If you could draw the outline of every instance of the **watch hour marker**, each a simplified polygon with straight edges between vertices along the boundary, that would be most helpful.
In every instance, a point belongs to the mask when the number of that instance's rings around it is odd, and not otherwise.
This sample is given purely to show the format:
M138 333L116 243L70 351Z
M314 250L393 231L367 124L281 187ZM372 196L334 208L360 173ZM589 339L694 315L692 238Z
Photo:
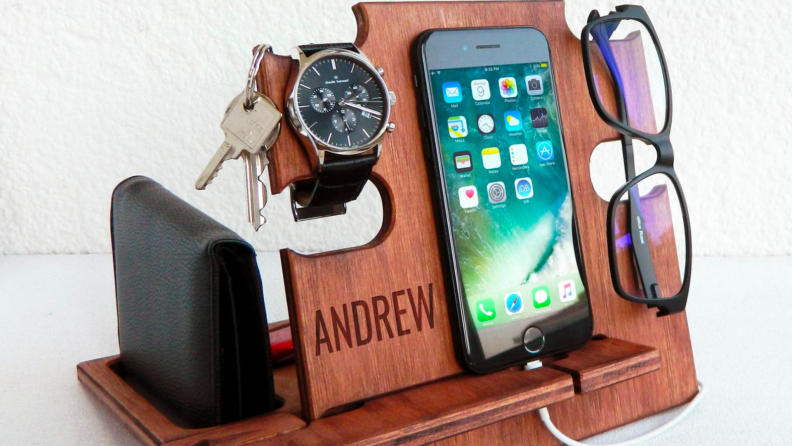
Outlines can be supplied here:
M364 129L362 129L364 133L365 133L368 138L370 138L370 134Z
M328 137L327 142L329 144L332 137L332 133L330 133Z
M374 78L370 77L369 76L368 80L367 80L363 83L365 84L369 82Z
M315 122L309 126L309 130L310 129L318 123L318 122L319 121Z
M331 59L331 62L333 70L337 69L336 68L336 64L335 59Z
M299 85L307 89L311 90L311 88L304 84L301 84Z
M351 67L350 73L354 71L355 65L356 64L352 64L352 69Z
M348 143L351 147L351 142L350 137L348 134L347 136Z
M312 66L312 68L316 73L317 75L321 75L320 74L316 68L317 67Z

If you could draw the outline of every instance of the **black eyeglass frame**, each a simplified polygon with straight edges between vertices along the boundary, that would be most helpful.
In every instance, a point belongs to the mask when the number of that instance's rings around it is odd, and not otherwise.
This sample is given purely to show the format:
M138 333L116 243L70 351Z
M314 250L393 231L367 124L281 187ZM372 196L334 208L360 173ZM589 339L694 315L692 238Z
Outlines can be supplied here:
M616 11L606 16L600 17L596 10L591 13L581 35L581 41L584 67L589 93L595 109L602 120L624 136L638 139L653 146L657 153L657 160L654 166L631 179L616 191L609 202L607 221L607 234L610 269L615 292L626 300L647 305L651 308L659 308L657 317L680 312L685 309L689 291L692 266L692 243L689 214L684 194L673 166L674 156L670 138L672 115L672 97L666 60L656 32L648 15L643 7L632 5L616 6ZM642 269L650 269L652 260L643 256L635 256L635 264L639 274L645 297L634 296L625 291L621 284L616 255L616 238L614 233L617 207L621 198L639 183L647 178L657 174L666 176L675 188L683 216L685 240L685 267L680 290L676 295L664 298L654 298L650 296L652 284L644 283ZM621 21L634 20L644 25L652 39L657 51L664 79L667 104L663 129L655 135L631 127L626 123L611 116L600 101L594 74L589 38L594 27L610 21Z

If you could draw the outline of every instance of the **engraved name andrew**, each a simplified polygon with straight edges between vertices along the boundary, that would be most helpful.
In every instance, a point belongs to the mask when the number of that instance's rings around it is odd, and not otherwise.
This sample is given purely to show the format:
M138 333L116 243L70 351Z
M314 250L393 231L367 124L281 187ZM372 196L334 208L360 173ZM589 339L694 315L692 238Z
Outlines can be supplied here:
M433 284L429 283L425 288L421 286L395 291L387 295L378 295L366 300L358 300L338 306L333 306L325 310L317 310L315 316L316 356L337 352L344 348L360 347L374 341L381 341L407 335L427 329L434 329L434 307Z

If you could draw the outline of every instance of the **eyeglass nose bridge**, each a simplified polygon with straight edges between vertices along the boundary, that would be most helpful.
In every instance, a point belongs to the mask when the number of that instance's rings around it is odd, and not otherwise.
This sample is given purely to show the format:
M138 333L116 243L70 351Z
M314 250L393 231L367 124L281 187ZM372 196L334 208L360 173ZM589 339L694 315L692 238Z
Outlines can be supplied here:
M656 165L664 166L669 167L673 167L674 161L674 152L671 144L669 138L663 138L658 140L653 141L652 144L657 151L657 160Z

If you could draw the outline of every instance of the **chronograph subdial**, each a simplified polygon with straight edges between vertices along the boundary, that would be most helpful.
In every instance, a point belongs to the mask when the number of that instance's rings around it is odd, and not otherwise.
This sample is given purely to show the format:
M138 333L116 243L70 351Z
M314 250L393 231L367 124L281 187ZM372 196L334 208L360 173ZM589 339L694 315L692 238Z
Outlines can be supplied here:
M321 87L315 89L311 94L310 99L311 107L319 113L327 113L333 110L337 104L335 94L328 88Z
M341 109L332 115L332 124L335 129L340 132L348 133L352 133L357 126L357 117L355 113L351 110Z
M344 95L344 100L347 102L368 102L370 97L368 92L364 86L358 84L354 84L345 90Z

